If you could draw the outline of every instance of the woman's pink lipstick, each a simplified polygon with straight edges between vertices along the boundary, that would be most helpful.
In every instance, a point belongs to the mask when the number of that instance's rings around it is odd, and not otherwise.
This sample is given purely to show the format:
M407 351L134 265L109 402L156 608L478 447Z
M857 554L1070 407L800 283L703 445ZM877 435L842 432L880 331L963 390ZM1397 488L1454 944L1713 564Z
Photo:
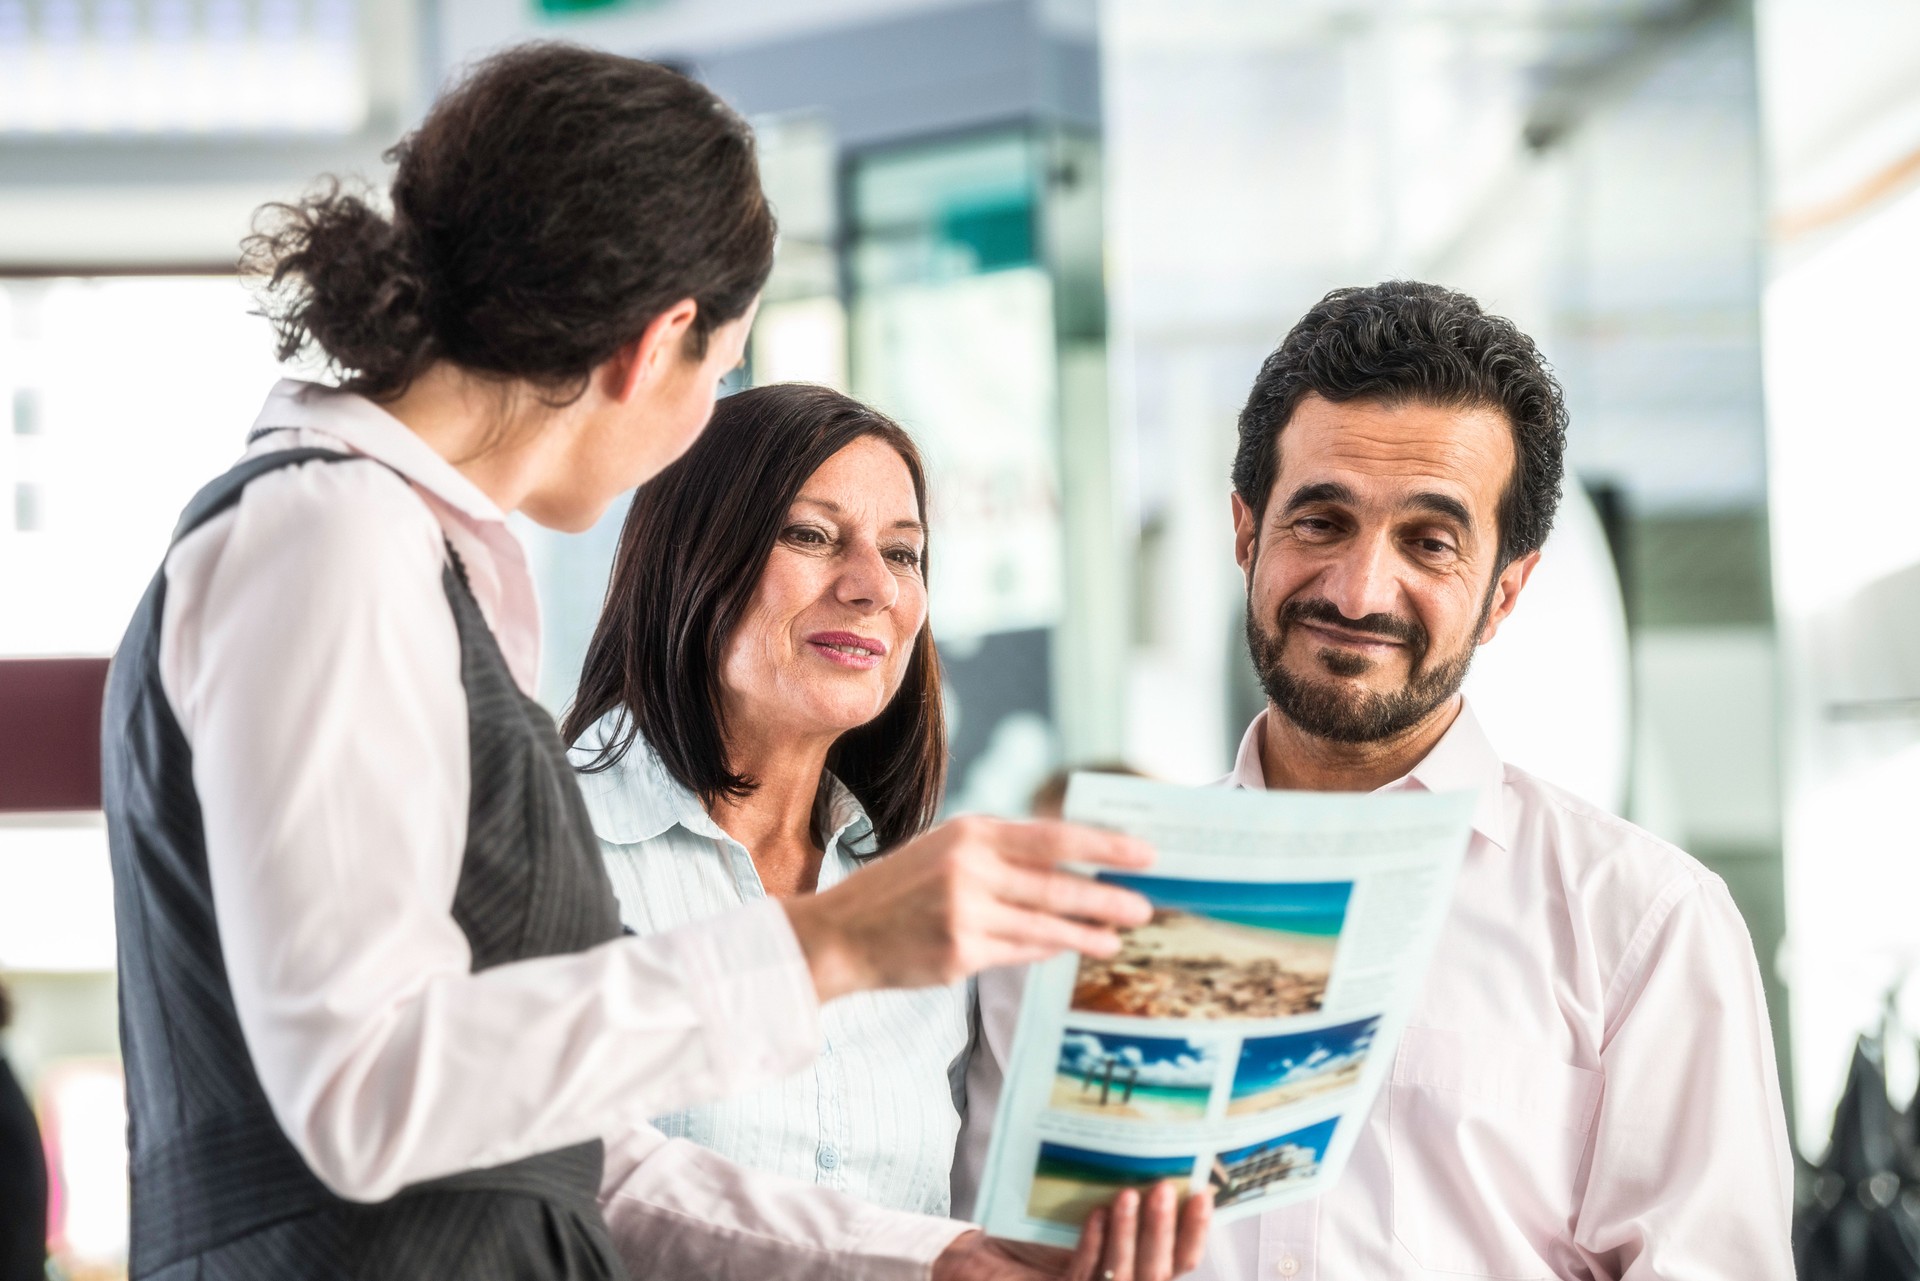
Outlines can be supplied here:
M807 643L829 661L854 670L870 670L876 667L887 652L887 646L880 640L847 632L831 631L814 634L806 638Z

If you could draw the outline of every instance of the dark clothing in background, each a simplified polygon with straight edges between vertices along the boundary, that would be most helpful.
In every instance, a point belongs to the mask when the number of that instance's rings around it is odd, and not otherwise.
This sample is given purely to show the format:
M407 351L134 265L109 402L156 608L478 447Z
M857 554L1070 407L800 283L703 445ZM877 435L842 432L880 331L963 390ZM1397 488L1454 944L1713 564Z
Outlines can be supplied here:
M158 639L167 578L157 574L110 669L104 725L105 807L115 883L122 1035L130 1102L131 1204L130 1275L138 1281L373 1281L441 1277L473 1281L610 1281L625 1276L596 1204L603 1157L599 1141L412 1186L382 1204L356 1204L333 1195L310 1171L273 1116L244 1042L227 977L215 915L191 751L159 684ZM620 935L617 906L579 789L551 716L518 688L456 562L445 569L442 588L457 628L469 720L471 776L467 845L451 912L469 940L475 970L530 957L582 951ZM250 479L293 465L378 465L327 451L296 448L249 459L201 492L182 519L177 539L236 502Z
M48 1216L48 1181L40 1134L35 1117L6 1059L0 1056L0 1281L44 1281L46 1232Z

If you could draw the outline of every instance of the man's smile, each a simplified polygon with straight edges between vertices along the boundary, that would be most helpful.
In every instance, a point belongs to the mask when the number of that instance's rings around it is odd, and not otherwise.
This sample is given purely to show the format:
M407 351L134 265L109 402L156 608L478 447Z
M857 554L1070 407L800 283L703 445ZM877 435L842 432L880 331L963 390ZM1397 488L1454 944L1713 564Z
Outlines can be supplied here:
M1351 650L1378 657L1406 648L1405 643L1385 637L1376 632L1360 631L1325 622L1313 620L1296 620L1293 625L1313 634L1315 640L1321 643Z

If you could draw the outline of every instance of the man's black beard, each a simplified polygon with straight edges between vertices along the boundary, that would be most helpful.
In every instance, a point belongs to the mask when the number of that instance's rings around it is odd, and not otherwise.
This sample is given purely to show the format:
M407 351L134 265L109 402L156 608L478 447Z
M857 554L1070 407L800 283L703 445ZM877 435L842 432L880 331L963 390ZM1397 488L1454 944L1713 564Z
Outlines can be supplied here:
M1250 654L1262 686L1272 706L1306 734L1341 743L1373 743L1397 737L1416 726L1460 691L1493 603L1491 584L1478 621L1461 651L1437 663L1429 663L1430 637L1416 622L1378 613L1358 620L1348 619L1324 599L1288 601L1279 612L1277 630L1269 632L1258 624L1249 600L1245 631ZM1389 692L1357 690L1340 683L1299 677L1285 669L1283 654L1291 627L1304 622L1320 622L1400 642L1410 649L1410 674L1404 686ZM1316 658L1339 678L1363 674L1373 663L1364 657L1329 647L1320 651Z

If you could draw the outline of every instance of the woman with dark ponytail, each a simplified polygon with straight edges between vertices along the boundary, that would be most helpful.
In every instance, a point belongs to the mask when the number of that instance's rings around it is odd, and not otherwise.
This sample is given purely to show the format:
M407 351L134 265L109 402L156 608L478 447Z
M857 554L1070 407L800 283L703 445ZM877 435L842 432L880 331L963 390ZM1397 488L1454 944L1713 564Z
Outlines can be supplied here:
M708 419L720 379L738 364L775 241L748 128L704 88L660 65L550 44L510 50L480 65L395 149L390 208L333 184L297 204L270 207L246 252L285 357L309 352L331 370L328 383L282 382L267 399L239 463L194 498L116 656L104 721L105 800L114 868L132 1164L131 1276L176 1281L349 1278L594 1278L653 1272L635 1181L651 1144L646 1117L765 1084L812 1062L821 1003L860 989L930 985L1068 948L1111 953L1117 926L1145 918L1144 901L1058 870L1063 859L1140 867L1148 854L1122 839L1068 828L960 823L936 829L833 889L646 939L624 937L590 824L552 721L532 698L540 638L532 580L508 515L575 531L684 452ZM1012 1275L1010 1257L953 1234L920 1248L971 1275ZM785 1223L741 1231L800 1238L814 1225Z

